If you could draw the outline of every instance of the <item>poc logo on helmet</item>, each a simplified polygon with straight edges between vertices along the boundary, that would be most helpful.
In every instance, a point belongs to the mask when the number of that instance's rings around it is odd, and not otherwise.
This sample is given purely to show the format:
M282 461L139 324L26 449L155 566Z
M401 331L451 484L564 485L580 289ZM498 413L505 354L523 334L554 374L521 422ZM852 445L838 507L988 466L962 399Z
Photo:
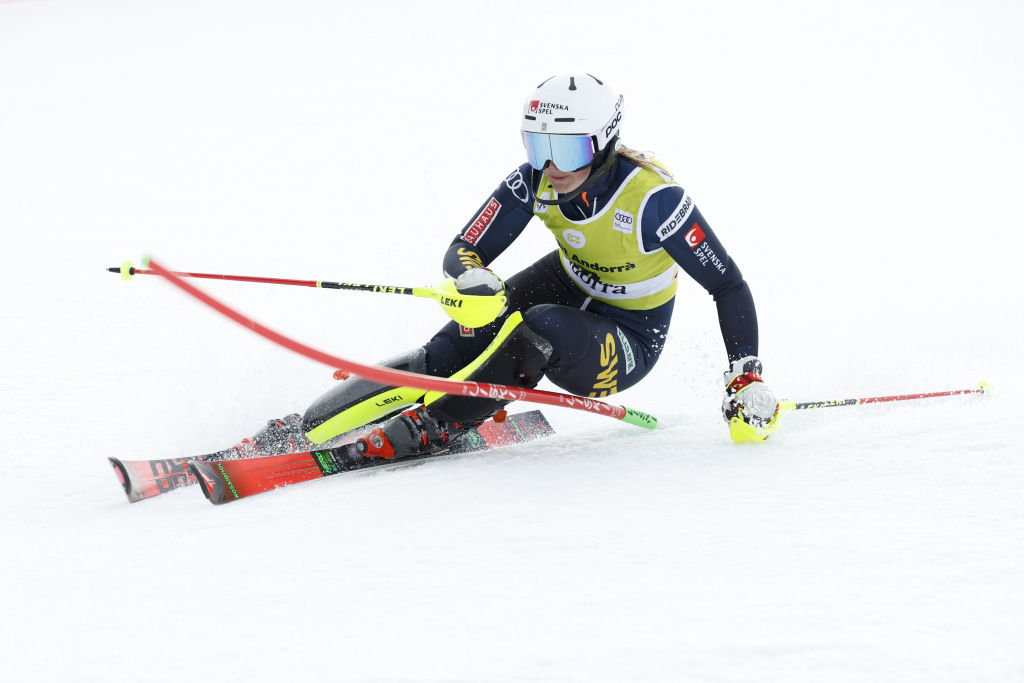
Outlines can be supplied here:
M691 249L694 249L702 243L706 236L702 229L700 228L699 224L695 223L691 230L686 233L685 238Z
M619 111L609 125L605 129L605 137L611 137L612 133L618 126L621 120L622 116L621 111Z
M615 131L617 130L622 118L622 108L623 98L620 94L614 106L614 114L604 129L604 136L606 139L610 139Z

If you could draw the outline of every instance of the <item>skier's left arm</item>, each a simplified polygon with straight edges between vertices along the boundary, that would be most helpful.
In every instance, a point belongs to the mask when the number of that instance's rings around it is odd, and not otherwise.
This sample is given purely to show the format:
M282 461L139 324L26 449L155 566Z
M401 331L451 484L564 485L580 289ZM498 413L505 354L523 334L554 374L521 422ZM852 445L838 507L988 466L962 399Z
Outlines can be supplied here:
M716 303L720 327L730 366L724 375L726 394L723 403L723 415L728 423L734 417L740 418L743 424L759 430L766 429L776 416L778 403L772 391L761 379L761 362L758 356L758 326L754 301L749 287L738 268L687 193L679 186L669 186L655 193L647 203L641 221L645 251L665 250L685 272L711 295ZM733 438L738 438L734 427Z

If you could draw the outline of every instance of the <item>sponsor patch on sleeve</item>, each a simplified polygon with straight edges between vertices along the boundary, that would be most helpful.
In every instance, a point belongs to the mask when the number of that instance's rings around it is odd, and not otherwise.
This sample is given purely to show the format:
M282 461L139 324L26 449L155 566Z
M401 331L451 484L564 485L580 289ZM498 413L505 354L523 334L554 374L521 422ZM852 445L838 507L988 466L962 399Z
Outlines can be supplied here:
M530 200L530 191L528 186L519 169L517 169L505 178L505 186L511 191L516 198L524 204L528 204Z
M702 243L706 236L699 224L695 222L692 228L688 231L684 237L691 249L694 249Z
M472 224L468 227L463 235L463 239L470 244L476 245L478 241L484 234L500 210L501 204L492 196L481 212L474 220Z
M656 231L660 241L664 241L676 232L683 226L693 210L693 205L692 198L684 191L684 195L676 210L669 219L664 222Z

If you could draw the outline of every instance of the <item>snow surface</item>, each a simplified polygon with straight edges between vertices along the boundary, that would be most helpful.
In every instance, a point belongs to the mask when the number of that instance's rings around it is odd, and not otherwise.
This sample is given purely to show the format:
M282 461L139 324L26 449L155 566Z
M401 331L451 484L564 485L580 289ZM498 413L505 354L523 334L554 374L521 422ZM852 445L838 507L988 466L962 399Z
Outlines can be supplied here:
M3 680L700 681L1024 681L1024 456L1020 388L1024 12L1019 2L655 2L564 4L184 0L177 2L0 1L0 272L3 279L0 393L2 411L0 673ZM711 300L696 285L682 286L669 345L654 375L621 399L662 419L654 433L568 410L545 409L560 435L543 444L390 471L333 478L215 509L194 488L129 506L105 457L173 457L229 446L273 417L301 409L332 384L331 369L290 354L200 307L155 277L124 283L103 269L148 251L176 269L406 285L437 284L443 248L497 183L524 158L516 129L521 100L543 77L580 65L626 94L625 142L657 153L694 196L756 293L767 380L784 396L813 400L994 385L993 395L812 411L791 415L771 443L733 446L718 413L724 355ZM417 299L246 284L206 283L204 288L268 325L336 355L371 362L420 344L445 320L435 305ZM532 229L493 265L510 275L553 247L544 230Z

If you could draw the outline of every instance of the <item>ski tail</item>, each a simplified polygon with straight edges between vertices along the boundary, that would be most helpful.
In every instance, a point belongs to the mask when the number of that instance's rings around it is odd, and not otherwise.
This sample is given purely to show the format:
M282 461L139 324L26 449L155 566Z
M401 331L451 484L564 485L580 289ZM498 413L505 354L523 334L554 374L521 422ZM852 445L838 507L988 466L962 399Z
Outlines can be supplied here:
M130 502L136 502L163 494L181 487L195 484L195 479L186 468L186 464L192 460L208 458L210 456L200 456L196 458L181 458L146 460L121 460L115 457L108 458L117 478Z
M236 446L222 451L198 456L167 459L141 460L124 460L113 457L108 458L117 478L130 502L134 503L198 483L196 477L185 465L192 461L203 461L212 462L246 457L240 447ZM369 429L361 428L332 440L333 446L354 441Z
M127 469L123 462L117 458L113 457L107 457L114 470L115 475L118 479L130 502L136 502L142 499L140 495L136 494L134 490L135 486Z

